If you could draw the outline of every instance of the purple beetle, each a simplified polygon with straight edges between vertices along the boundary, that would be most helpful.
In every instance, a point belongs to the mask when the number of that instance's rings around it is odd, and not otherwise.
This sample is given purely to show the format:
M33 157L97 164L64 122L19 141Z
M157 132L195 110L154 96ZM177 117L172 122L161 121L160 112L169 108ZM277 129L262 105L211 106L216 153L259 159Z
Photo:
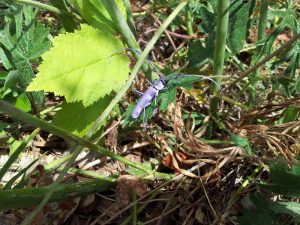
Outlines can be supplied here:
M132 118L136 119L137 118L139 117L142 112L143 111L144 111L146 107L150 105L153 99L157 97L159 92L164 89L165 85L165 80L162 78L153 81L153 84L150 83L150 87L146 90L146 92L142 94L142 96L139 100L137 104L131 114Z

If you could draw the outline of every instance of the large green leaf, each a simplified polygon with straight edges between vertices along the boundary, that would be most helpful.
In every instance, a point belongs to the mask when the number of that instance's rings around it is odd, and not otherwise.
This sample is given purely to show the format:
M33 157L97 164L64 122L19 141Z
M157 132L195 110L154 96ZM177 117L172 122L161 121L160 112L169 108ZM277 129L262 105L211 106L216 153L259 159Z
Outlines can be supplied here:
M59 36L53 39L53 48L42 56L44 61L38 68L39 72L27 89L29 91L36 91L41 90L53 92L57 95L64 96L68 103L81 101L85 107L90 105L102 98L113 91L118 91L125 81L129 72L129 62L128 58L121 54L112 55L115 51L124 47L119 39L118 39L108 30L104 28L99 30L87 25L82 25L80 30L78 30L73 33L67 33Z
M283 164L275 163L277 164L272 164L270 167L270 177L273 183L269 184L261 184L261 186L275 193L294 197L300 197L300 167L298 166L293 166L292 168L288 168L288 166L284 164Z

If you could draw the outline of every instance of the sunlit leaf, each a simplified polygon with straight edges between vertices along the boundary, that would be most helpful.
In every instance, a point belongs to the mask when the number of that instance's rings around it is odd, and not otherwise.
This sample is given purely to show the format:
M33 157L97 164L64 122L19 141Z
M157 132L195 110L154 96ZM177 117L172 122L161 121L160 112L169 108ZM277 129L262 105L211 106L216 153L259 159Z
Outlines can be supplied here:
M127 78L129 71L129 63L128 58L121 54L111 55L118 49L123 48L122 42L106 29L99 30L87 25L82 25L80 30L78 30L73 33L67 33L59 36L53 39L53 48L42 56L44 62L38 67L39 72L26 91L36 91L41 90L53 92L57 95L64 96L68 103L81 101L85 107L90 105L109 94L113 91L117 91L124 83Z

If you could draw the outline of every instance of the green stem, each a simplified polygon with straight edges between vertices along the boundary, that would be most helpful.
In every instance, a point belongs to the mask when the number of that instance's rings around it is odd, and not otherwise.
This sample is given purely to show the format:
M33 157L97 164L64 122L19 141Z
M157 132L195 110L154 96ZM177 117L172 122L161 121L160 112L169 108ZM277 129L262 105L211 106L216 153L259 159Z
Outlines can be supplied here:
M261 0L260 3L259 15L258 25L258 29L257 42L258 42L265 38L265 32L267 21L268 10L269 0ZM257 79L259 72L259 68L257 68L253 73L250 78L249 84L247 85L248 87L251 83L254 87L255 88L251 91L250 92L250 102L252 102L255 98L256 92L255 87L256 89L258 79ZM252 65L258 62L258 58L257 55L259 50L259 48L257 48L256 51L257 54L253 55L252 61Z
M187 5L186 8L186 19L187 29L187 33L191 36L193 36L194 32L193 34L193 29L192 25L193 21L191 11L191 6L190 8L191 2L191 0L190 0Z
M139 58L131 73L131 74L128 78L127 82L125 84L121 89L116 96L111 102L109 105L95 122L91 130L89 131L88 136L94 133L94 132L107 117L116 105L121 99L125 94L128 89L129 89L137 74L141 66L149 53L161 35L166 29L168 26L182 9L186 6L187 2L183 2L178 5L165 21L156 32L152 38L148 43L148 44L145 49L139 57Z
M108 12L114 23L117 27L118 31L122 34L122 38L129 48L134 49L140 50L140 48L135 38L133 33L132 33L130 28L122 14L119 9L117 4L116 4L115 0L102 0L102 2ZM153 80L155 78L152 74L151 68L145 63L146 64L142 64L142 70L145 72L149 79ZM133 51L132 53L134 57L138 60L140 56L137 52Z
M39 2L31 0L14 0L17 2L26 4L38 7L39 8L44 9L50 12L52 12L57 14L61 14L64 12L55 7Z
M115 178L106 177L108 178L96 179L91 181L74 183L72 184L59 184L55 190L52 197L49 200L49 202L55 202L87 195L97 192L107 191L114 186ZM39 204L43 197L51 190L52 186L46 186L34 188L16 189L8 190L4 190L0 191L0 210L9 209L29 207L34 205Z
M139 207L137 211L137 215L141 212L150 204L151 200L152 200L159 194L161 193L159 192L161 191L157 190L153 192L147 200L148 201L146 201ZM129 223L130 222L131 216L130 216L119 225L125 225Z
M257 41L259 41L265 38L265 33L267 21L268 11L269 0L261 0L260 9L260 15L258 23L258 34Z
M135 37L136 35L136 30L134 21L132 12L131 5L129 0L123 0L124 5L126 9L127 17L127 22L131 30L134 35Z
M229 212L228 211L231 207L238 199L242 191L248 186L251 181L252 180L262 171L263 167L263 165L261 164L254 169L249 177L245 180L244 181L235 193L233 194L228 202L228 205L226 207L225 212ZM226 213L223 213L223 215L226 215Z
M223 95L219 97L223 99L221 100L223 100L229 103L238 107L242 108L242 109L247 111L251 109L247 106L233 99Z
M229 12L230 0L218 0L217 9L217 22L216 41L214 53L213 72L214 75L223 75L224 62L225 54L225 50L227 35L228 28ZM211 99L210 106L211 113L216 116L219 110L219 98L215 97ZM218 86L221 86L221 78L218 78L214 81L216 81L218 85L214 84L212 84L211 93L212 95L216 95L219 90Z
M132 208L132 217L131 215L132 219L132 223L130 224L135 225L137 224L137 213L138 215L137 208L137 196L136 192L133 191L132 194L132 201L134 204Z

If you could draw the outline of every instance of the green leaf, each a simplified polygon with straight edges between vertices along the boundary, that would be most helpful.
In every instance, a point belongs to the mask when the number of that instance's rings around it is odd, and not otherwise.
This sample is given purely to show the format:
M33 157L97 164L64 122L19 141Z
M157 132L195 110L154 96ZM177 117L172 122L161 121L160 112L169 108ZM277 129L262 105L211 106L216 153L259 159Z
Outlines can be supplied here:
M247 155L251 155L252 153L251 147L249 142L247 138L244 138L239 136L235 134L231 134L231 141L235 143L238 146L244 148Z
M286 109L285 109L284 113L284 117L282 123L286 123L289 122L294 121L298 118L300 109L298 108L300 107L290 106Z
M40 22L35 19L36 13L32 7L26 6L24 5L19 13L6 18L7 22L5 28L0 33L0 58L3 62L3 64L7 70L14 69L12 70L18 71L18 80L21 90L24 91L34 76L34 71L29 61L37 58L50 47L50 42L48 38L49 30L43 26ZM39 109L43 104L43 93L32 93L31 95L34 105L35 103Z
M22 141L17 140L12 137L10 137L8 141L7 141L9 145L9 154L10 156L13 155L14 152L21 146L22 142Z
M208 60L213 58L213 49L211 49L205 48L200 40L194 40L189 43L189 48L187 56L187 58L189 62L188 66L190 69L197 68L210 61Z
M300 197L300 166L294 166L290 168L285 164L283 164L275 163L270 165L270 177L273 183L269 184L260 184L262 187L267 189L275 193L285 195L285 196Z
M259 57L264 54L270 54L273 45L278 35L282 32L287 28L292 29L290 30L294 33L299 33L300 26L298 20L297 11L291 7L291 8L286 9L286 11L274 11L270 10L270 13L280 17L279 21L276 28L274 30L269 36L257 43L258 45L258 49L260 50L260 54Z
M288 214L293 216L294 217L293 221L296 222L300 222L300 203L296 202L277 202L273 204L272 207L271 207L274 212L284 214Z
M20 94L17 98L15 103L15 107L22 110L22 111L29 112L31 109L31 104L29 99L25 93Z
M253 193L255 194L250 194L250 199L255 206L255 209L249 210L244 210L243 215L238 218L238 221L240 225L258 225L256 224L263 225L274 225L281 224L276 220L276 216L275 214L271 209L271 202L263 195L259 193Z
M63 128L81 137L83 137L92 125L93 123L106 108L110 102L110 98L108 96L103 99L102 98L88 107L84 107L81 102L69 103L64 102L61 106L63 108L58 112L57 112L53 120L53 124Z
M233 3L234 10L232 7L231 10L229 19L228 36L228 45L231 50L233 53L237 53L241 50L243 46L246 41L248 29L248 23L250 19L251 13L251 12L250 8L254 6L255 1L251 0L246 3L246 4L241 0L238 1L235 1L234 5Z
M63 14L57 15L59 18L61 22L61 23L67 32L72 32L76 29L77 25L75 21L74 20L74 16L73 18L71 14L61 13ZM68 12L68 9L66 5L65 1L59 0L50 0L51 4L57 8L63 11Z
M163 111L167 110L168 106L176 100L176 92L177 94L176 88L171 88L169 89L161 94L161 96L160 94L158 98L160 101L160 110Z
M21 75L19 75L17 70L11 70L7 75L4 85L5 90L6 89L17 90L18 83L19 81L19 76Z
M80 29L72 33L67 33L59 36L53 39L53 48L42 56L44 61L38 68L39 72L27 89L27 91L36 91L41 90L53 92L57 95L64 96L68 103L81 101L85 107L90 105L102 98L113 91L117 91L124 83L127 78L129 71L129 62L128 58L121 54L111 55L118 49L124 48L120 40L113 36L113 34L106 29L98 30L90 26L83 24Z
M80 13L90 25L101 30L104 26L112 31L117 31L116 27L112 21L102 2L102 0L72 0L72 1L77 9ZM126 10L122 0L116 0L117 5L118 5L120 10L124 17L126 17Z

